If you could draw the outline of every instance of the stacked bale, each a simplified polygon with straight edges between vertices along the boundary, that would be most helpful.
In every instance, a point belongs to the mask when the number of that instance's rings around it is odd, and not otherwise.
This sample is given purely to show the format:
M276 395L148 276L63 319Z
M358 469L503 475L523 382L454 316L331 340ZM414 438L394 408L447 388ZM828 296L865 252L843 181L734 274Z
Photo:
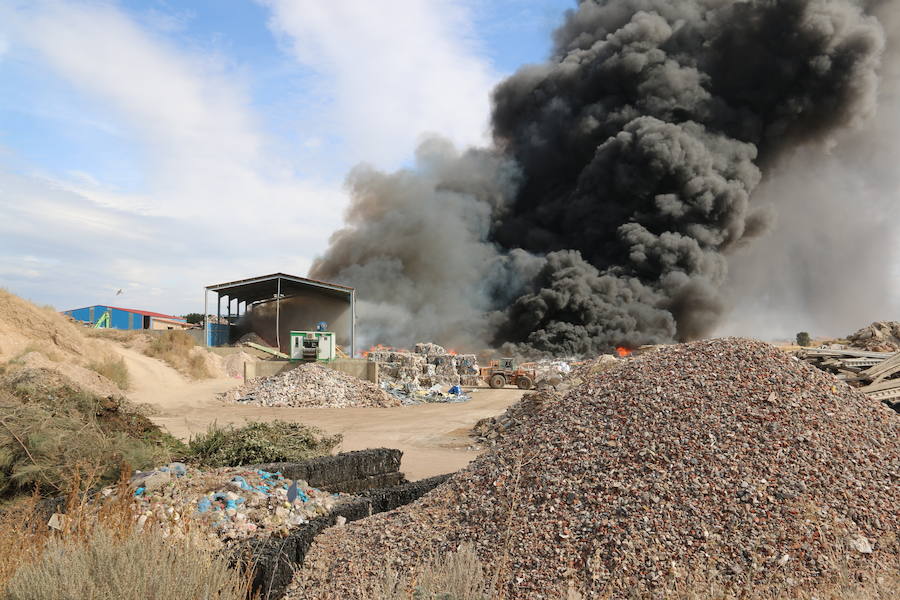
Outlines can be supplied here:
M449 352L441 346L431 343L420 343L415 345L413 352L389 349L379 349L368 353L367 360L380 363L379 376L382 381L390 383L399 383L414 387L429 388L435 385L444 386L452 386L456 385L475 386L480 384L477 360L475 354L457 354Z

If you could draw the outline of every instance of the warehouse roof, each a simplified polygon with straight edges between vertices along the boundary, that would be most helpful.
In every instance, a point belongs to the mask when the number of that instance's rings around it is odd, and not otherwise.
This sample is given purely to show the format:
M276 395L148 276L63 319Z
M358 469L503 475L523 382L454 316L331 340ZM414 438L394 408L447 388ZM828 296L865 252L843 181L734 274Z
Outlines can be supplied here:
M116 310L138 314L145 316L168 319L170 319L183 322L185 319L181 317L160 313L135 309L117 307L106 305L93 305L91 306L68 310L62 312L72 312L75 310L81 310L87 308L101 307Z
M254 302L274 298L278 291L280 282L280 291L283 296L311 289L316 289L328 294L349 297L353 294L354 288L281 273L273 274L206 286L207 290L245 302Z

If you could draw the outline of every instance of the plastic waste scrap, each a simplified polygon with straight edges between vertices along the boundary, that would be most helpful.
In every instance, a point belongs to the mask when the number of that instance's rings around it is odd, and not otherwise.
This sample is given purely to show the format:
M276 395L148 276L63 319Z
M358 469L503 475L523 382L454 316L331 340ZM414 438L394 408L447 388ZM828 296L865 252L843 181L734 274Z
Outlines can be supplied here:
M182 463L173 463L144 473L136 473L132 480L136 518L141 527L149 518L163 524L169 535L187 535L189 530L197 534L197 524L206 524L200 528L200 536L212 548L252 536L285 536L293 528L328 513L337 505L353 497L342 494L336 494L310 487L304 480L292 481L285 479L281 473L237 467L203 470L187 466ZM108 488L103 495L111 493L113 488Z
M436 384L428 388L420 388L418 384L410 382L390 382L386 381L381 383L382 389L400 400L403 405L417 405L425 403L457 403L471 400L471 395L465 393L459 385L452 385L447 392L442 391L442 387Z

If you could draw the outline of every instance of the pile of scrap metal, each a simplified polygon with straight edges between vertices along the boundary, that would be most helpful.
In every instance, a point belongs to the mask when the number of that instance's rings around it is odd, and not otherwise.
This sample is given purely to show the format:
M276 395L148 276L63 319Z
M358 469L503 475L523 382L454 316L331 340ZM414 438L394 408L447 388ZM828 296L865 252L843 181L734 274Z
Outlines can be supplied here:
M900 413L900 353L877 352L843 349L810 348L798 351L797 356L816 367L834 374L840 379L857 388L871 398L883 402Z

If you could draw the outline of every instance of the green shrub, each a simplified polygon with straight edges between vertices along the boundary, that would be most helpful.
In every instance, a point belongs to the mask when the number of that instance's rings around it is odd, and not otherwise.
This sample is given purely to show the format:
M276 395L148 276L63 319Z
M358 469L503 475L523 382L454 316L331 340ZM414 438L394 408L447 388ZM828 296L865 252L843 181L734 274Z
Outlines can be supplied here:
M796 344L799 346L806 347L810 345L811 341L810 334L806 331L797 333L796 338Z
M79 598L101 600L128 598L147 600L245 600L248 595L250 579L242 570L231 567L225 557L212 554L187 540L172 540L155 530L143 533L135 532L123 538L103 527L96 527L86 542L56 538L48 541L40 558L35 562L21 566L9 581L2 597L6 600L59 600Z
M47 494L59 494L75 468L82 469L96 473L101 483L112 483L118 479L122 463L143 469L169 461L172 455L171 448L161 443L131 437L122 432L105 432L95 419L83 419L78 412L55 413L38 404L27 404L8 397L0 399L0 497L36 489Z
M205 433L191 439L188 445L190 458L204 465L214 467L247 465L271 462L287 462L304 460L329 454L343 440L341 435L329 436L317 428L301 424L282 421L274 421L269 423L251 422L242 427L211 425Z
M103 376L112 381L122 390L128 390L130 383L130 379L128 369L124 359L120 357L119 359L109 358L103 361L97 361L89 363L88 367Z
M185 454L185 446L161 430L122 399L101 399L77 387L58 372L45 369L22 369L5 376L0 382L0 497L37 489L46 494L58 494L75 469L83 469L95 473L102 483L111 483L117 479L122 463L144 470Z

